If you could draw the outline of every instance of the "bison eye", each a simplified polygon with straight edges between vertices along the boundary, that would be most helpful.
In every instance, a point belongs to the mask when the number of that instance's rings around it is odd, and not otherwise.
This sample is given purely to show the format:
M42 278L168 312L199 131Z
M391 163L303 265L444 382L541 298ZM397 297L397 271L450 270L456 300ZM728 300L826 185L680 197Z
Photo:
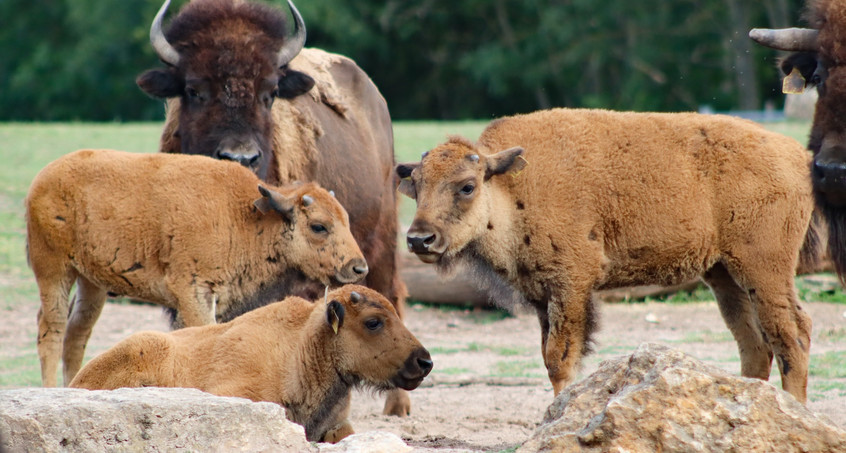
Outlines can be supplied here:
M383 322L381 319L375 318L371 318L364 321L364 324L367 329L371 331L375 331L379 329L383 326Z
M460 194L464 196L468 196L472 194L473 193L475 189L475 185L473 184L466 184L459 190Z
M200 99L200 95L198 91L192 87L185 87L185 92L188 98L192 100Z
M316 223L310 225L310 228L314 233L319 234L324 234L328 232L327 228L322 224Z

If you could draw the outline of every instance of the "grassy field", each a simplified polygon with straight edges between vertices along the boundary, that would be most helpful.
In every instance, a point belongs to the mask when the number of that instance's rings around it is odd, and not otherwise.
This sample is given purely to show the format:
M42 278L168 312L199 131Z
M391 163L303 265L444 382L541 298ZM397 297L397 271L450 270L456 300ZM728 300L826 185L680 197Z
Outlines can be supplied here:
M0 124L0 223L0 314L10 311L21 304L38 305L37 288L25 258L25 229L23 201L31 180L44 165L64 154L80 148L113 148L136 152L156 152L161 127L158 123L108 124ZM398 162L419 160L421 153L444 141L448 135L457 134L475 140L487 122L480 121L467 122L399 122L394 125L396 154ZM834 280L830 277L798 279L801 296L806 300L819 300L844 303L846 297ZM787 123L766 124L767 127L794 137L804 143L808 133L809 123ZM0 361L0 369L12 369L20 366L16 361L37 362L34 348L22 356ZM711 300L710 292L706 290L669 297L669 301L682 302L697 300ZM414 203L402 196L401 222L407 226L413 214ZM34 368L22 381L2 379L4 385L31 385L37 382L37 372ZM839 354L835 359L840 360L837 373L842 373L846 365ZM502 369L502 374L511 375L517 371Z

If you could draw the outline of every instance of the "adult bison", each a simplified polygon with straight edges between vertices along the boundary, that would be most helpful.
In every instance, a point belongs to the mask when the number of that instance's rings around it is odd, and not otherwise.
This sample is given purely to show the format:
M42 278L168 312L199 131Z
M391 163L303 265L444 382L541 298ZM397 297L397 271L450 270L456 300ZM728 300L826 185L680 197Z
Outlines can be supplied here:
M288 3L295 21L293 35L288 37L284 13L267 5L232 0L198 0L186 4L164 32L161 24L170 1L164 3L151 25L150 41L166 67L148 70L136 79L142 90L155 97L169 99L166 122L161 142L162 152L199 154L236 161L254 170L262 179L274 184L300 180L315 181L334 192L349 214L352 232L359 244L371 270L364 283L392 301L400 313L406 289L398 277L396 259L397 210L392 171L394 165L392 128L386 102L368 76L350 59L314 49L303 49L306 31L302 18L292 3ZM400 415L410 410L407 394L390 399L385 412ZM317 285L296 295L312 299L323 292ZM261 300L259 306L273 300Z
M842 280L846 274L846 2L835 0L811 1L807 16L812 29L795 28L774 30L768 29L752 29L749 36L763 46L793 52L781 61L781 70L792 80L798 81L798 85L815 86L819 95L808 145L814 156L812 167L813 183L816 201L828 223L829 236L828 247L830 256Z

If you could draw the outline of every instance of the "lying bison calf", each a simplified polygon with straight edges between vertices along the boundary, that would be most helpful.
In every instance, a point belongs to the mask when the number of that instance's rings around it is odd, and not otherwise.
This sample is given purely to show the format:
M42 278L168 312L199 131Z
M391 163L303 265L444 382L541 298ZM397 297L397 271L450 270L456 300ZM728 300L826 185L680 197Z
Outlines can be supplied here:
M536 308L541 326L543 358L556 395L571 381L575 367L589 350L590 336L596 322L592 290L647 284L673 285L701 275L714 292L722 315L739 346L743 375L767 380L775 353L785 389L804 403L806 394L811 322L797 299L793 278L804 239L816 237L809 223L813 207L808 155L802 144L741 119L693 114L654 114L558 109L496 120L489 125L475 144L457 137L423 155L422 162L398 165L399 191L417 200L417 212L407 235L408 246L420 259L444 271L464 262L484 283ZM802 257L816 257L815 241L808 240Z
M136 333L90 361L71 382L71 387L102 389L149 386L197 388L219 396L233 396L278 403L286 407L289 419L304 426L308 440L335 442L354 432L348 420L351 388L361 386L384 390L398 388L414 390L433 367L429 353L405 327L392 304L377 292L362 286L348 285L329 293L325 301L310 302L293 296L242 315L227 323L179 330L170 333L152 332Z
M182 325L195 326L214 323L217 317L260 299L266 301L292 281L308 278L327 284L357 282L367 274L367 265L350 231L347 213L329 193L312 183L278 188L263 186L252 172L237 164L197 156L136 154L102 150L81 150L65 156L48 165L35 177L26 200L28 258L39 288L42 305L38 315L38 349L44 386L55 386L60 350L64 364L64 383L69 383L81 365L85 346L109 291L145 300L177 310ZM69 315L68 297L75 280L78 289ZM63 345L61 337L68 323Z

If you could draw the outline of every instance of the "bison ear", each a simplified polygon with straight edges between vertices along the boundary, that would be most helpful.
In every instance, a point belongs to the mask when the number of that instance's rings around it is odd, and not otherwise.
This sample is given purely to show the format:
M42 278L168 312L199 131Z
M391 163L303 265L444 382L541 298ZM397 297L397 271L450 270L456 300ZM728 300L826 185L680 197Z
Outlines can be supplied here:
M521 156L525 150L521 147L513 147L486 157L486 167L485 180L489 180L492 176L509 173L517 174L527 165L527 161Z
M337 301L333 300L327 306L327 322L332 328L335 334L337 334L339 329L342 327L344 320L345 313L345 309L343 305Z
M810 83L817 68L818 62L816 52L797 52L791 54L780 62L781 71L786 75L790 75L794 68L799 70L802 76L806 80L806 85Z
M172 69L152 69L143 73L136 78L136 83L144 92L153 97L158 98L167 98L180 96L184 88L182 79L178 77Z
M416 189L413 180L411 179L411 175L414 170L420 166L419 162L415 163L403 163L396 165L395 172L399 179L397 190L401 193L412 199L416 199Z
M294 206L292 201L280 193L273 191L259 184L258 189L262 197L254 201L254 205L262 214L266 214L272 211L276 211L288 222L293 221L294 215L293 216Z
M298 71L288 70L284 76L279 80L278 87L278 97L286 99L292 99L311 90L315 83L314 79L306 74Z

